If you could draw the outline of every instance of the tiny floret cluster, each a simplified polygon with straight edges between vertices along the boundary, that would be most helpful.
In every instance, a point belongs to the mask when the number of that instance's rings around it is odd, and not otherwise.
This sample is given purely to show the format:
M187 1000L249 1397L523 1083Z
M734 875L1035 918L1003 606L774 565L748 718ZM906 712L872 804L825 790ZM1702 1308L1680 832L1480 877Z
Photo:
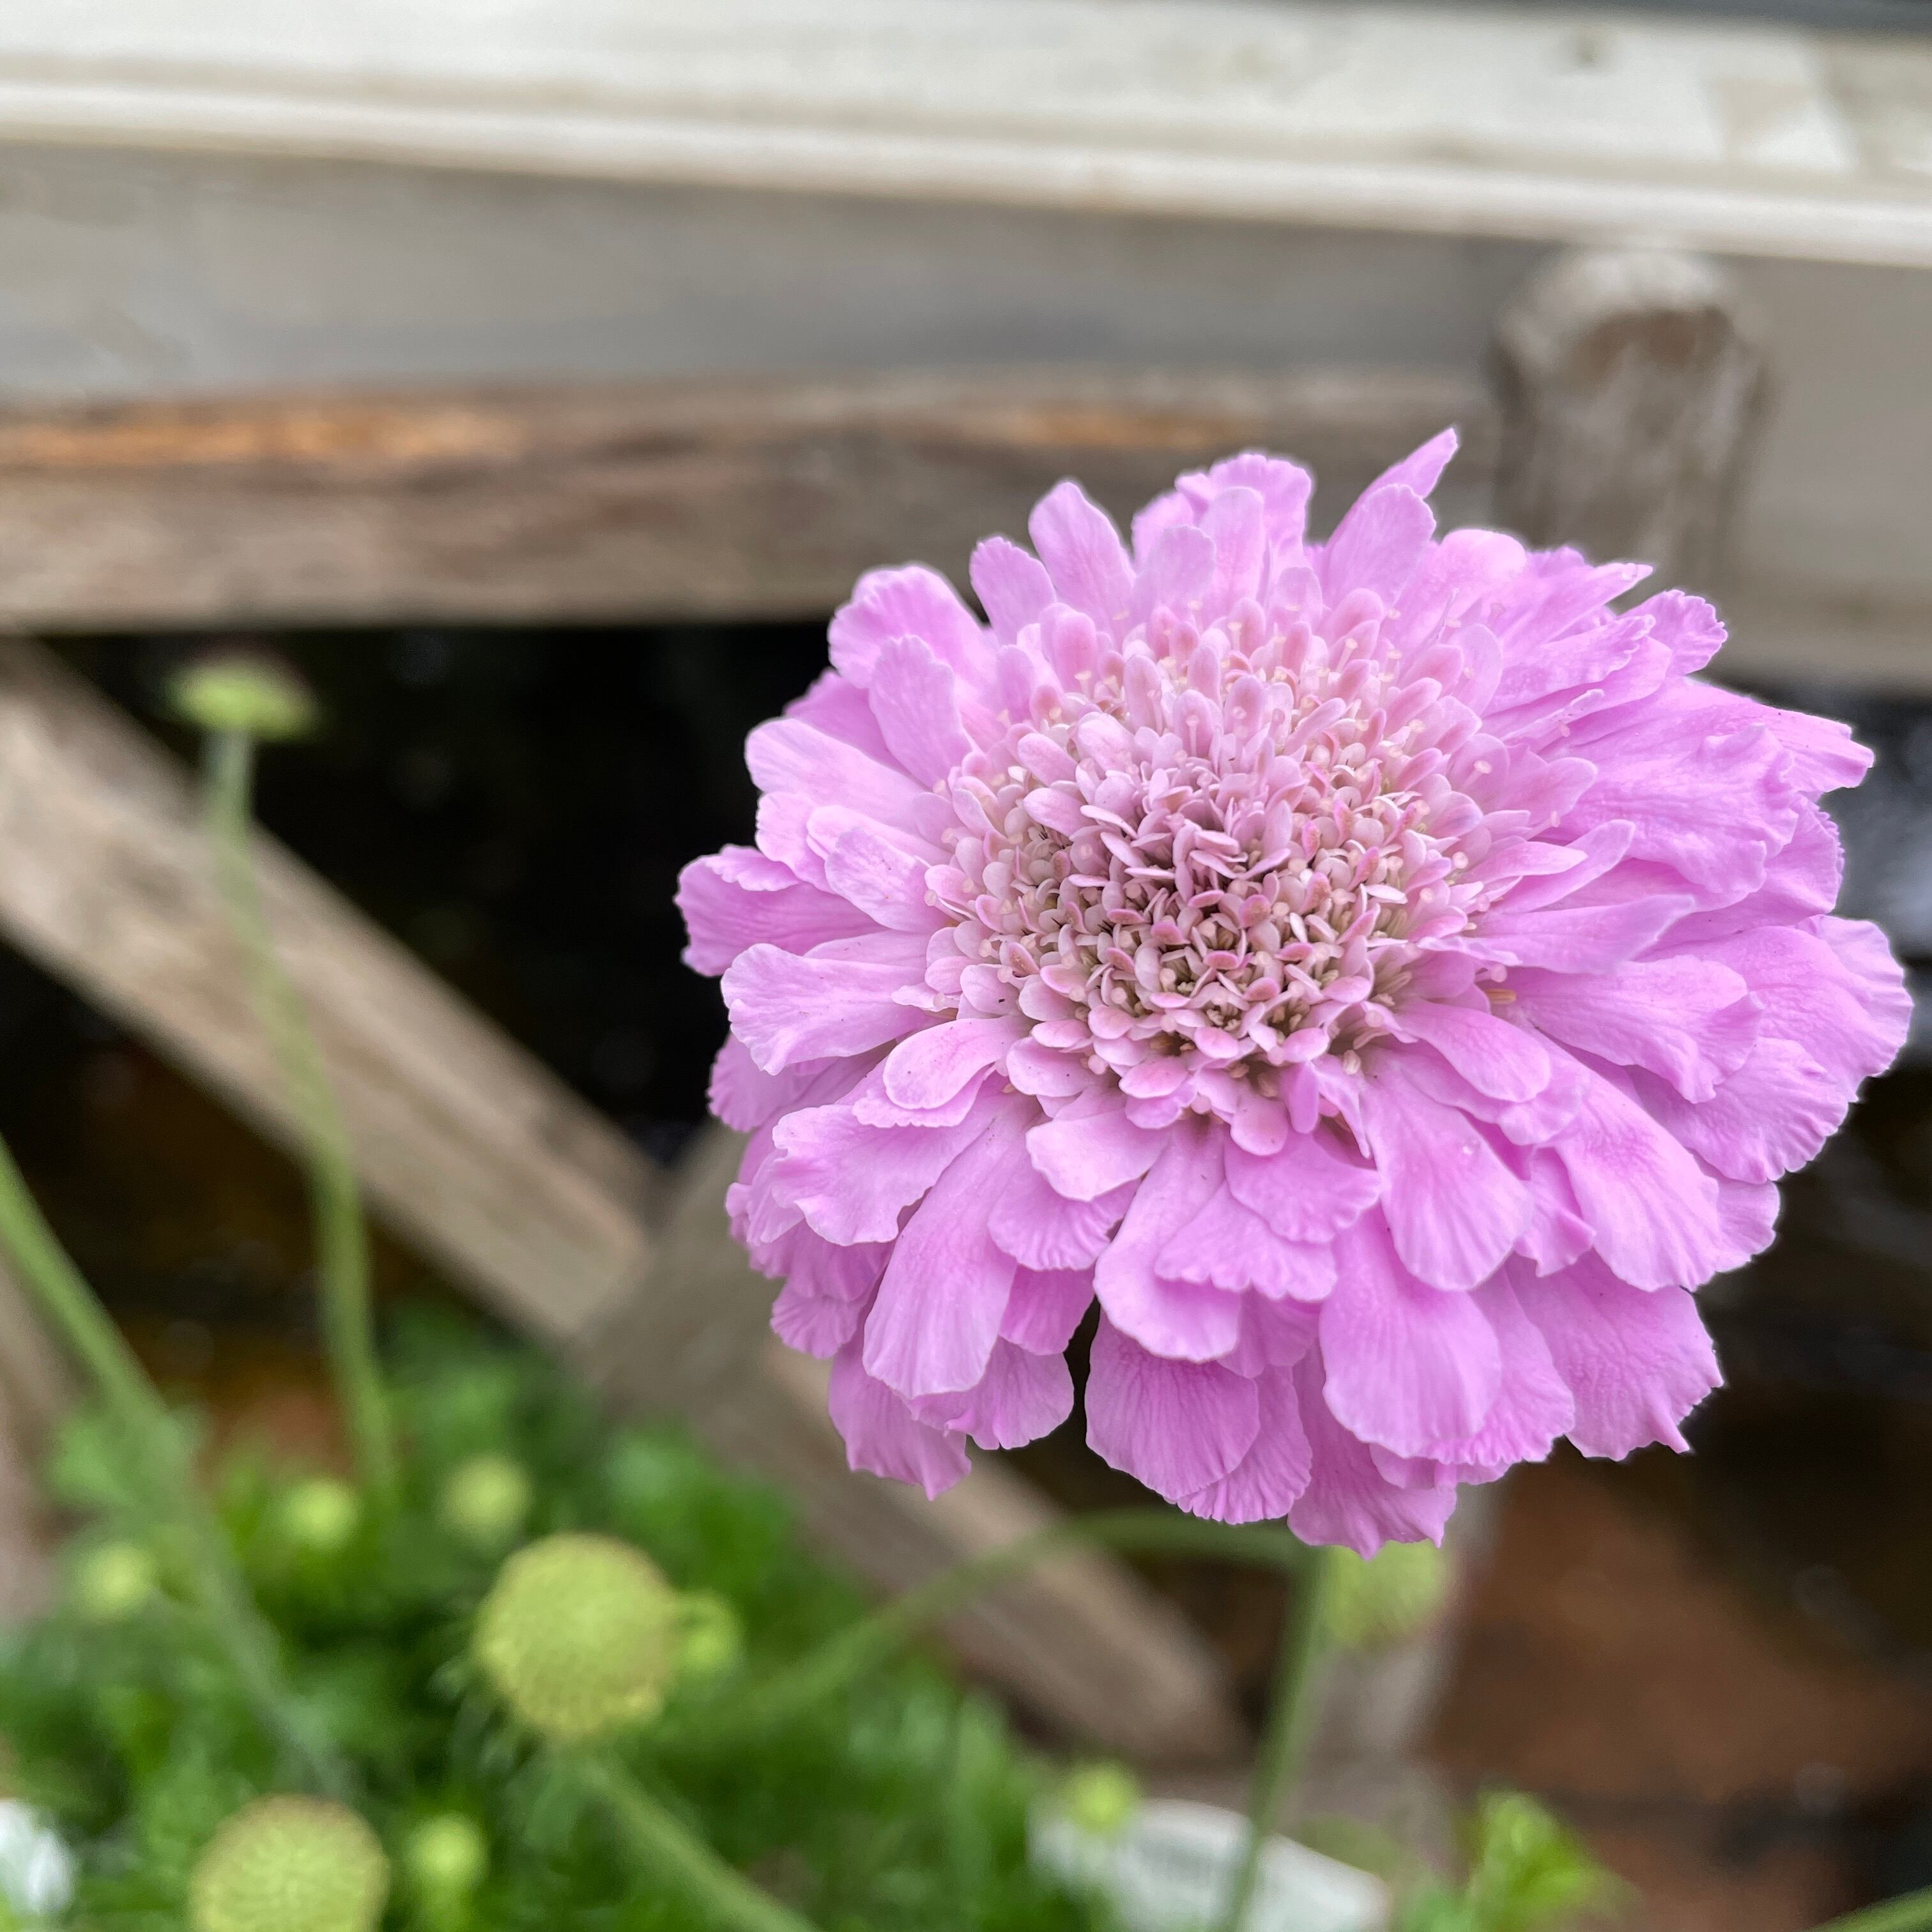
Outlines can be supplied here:
M1377 480L1323 544L1307 537L1308 474L1256 454L1186 477L1134 519L1131 542L1070 482L1037 506L1028 550L995 537L972 560L980 619L938 575L917 566L868 575L831 626L832 670L747 747L760 797L756 841L694 863L680 884L694 967L722 975L733 1028L712 1084L718 1115L751 1137L730 1211L757 1266L780 1281L777 1332L832 1364L831 1406L856 1466L940 1490L966 1472L968 1445L1016 1447L1064 1421L1075 1399L1067 1352L1090 1329L1085 1426L1098 1453L1183 1508L1230 1522L1285 1517L1305 1539L1357 1548L1439 1537L1458 1490L1569 1439L1592 1455L1668 1442L1719 1377L1690 1291L1769 1241L1779 1176L1810 1158L1901 1042L1910 1012L1900 971L1874 928L1832 916L1841 858L1820 797L1861 777L1870 760L1840 724L1768 707L1696 680L1724 636L1708 604L1674 590L1622 608L1644 572L1474 530L1438 535L1426 500L1455 446L1445 434Z

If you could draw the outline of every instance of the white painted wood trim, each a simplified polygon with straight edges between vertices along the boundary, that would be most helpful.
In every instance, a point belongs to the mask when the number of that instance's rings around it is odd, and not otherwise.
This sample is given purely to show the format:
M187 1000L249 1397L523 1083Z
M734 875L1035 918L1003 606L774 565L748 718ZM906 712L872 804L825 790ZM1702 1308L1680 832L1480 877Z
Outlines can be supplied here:
M1555 239L1652 236L1733 253L1932 267L1932 37L1867 42L1765 26L1700 26L1542 8L1534 15L1203 0L710 0L696 19L686 0L342 0L327 8L267 8L250 0L10 0L0 17L0 140L350 158L470 169Z

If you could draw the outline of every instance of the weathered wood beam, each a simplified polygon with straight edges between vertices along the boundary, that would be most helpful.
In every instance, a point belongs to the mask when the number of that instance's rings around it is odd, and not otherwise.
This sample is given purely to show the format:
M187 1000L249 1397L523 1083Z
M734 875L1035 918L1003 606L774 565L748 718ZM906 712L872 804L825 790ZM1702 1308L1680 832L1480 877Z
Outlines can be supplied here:
M1520 290L1497 319L1493 360L1501 416L1496 488L1497 515L1536 544L1574 544L1595 559L1635 558L1656 566L1658 584L1710 584L1752 447L1766 394L1766 362L1737 291L1718 265L1701 256L1657 248L1574 250L1556 258Z
M1380 469L1453 420L1468 431L1472 454L1451 473L1460 512L1486 509L1492 410L1474 385L1430 374L1216 374L1065 368L774 380L728 379L504 391L266 397L0 415L0 621L31 629L626 620L814 615L834 608L862 570L918 557L962 578L972 544L994 530L1021 534L1031 502L1060 476L1076 473L1115 513L1129 513L1185 468L1254 446L1294 453L1321 472L1331 515Z
M770 1288L752 1276L722 1224L725 1149L714 1143L660 1240L651 1225L656 1189L649 1164L620 1132L283 849L264 837L258 853L269 921L308 1008L373 1204L395 1232L506 1320L555 1349L621 1400L678 1408L723 1452L796 1490L812 1528L858 1573L892 1590L1034 1526L1052 1513L1030 1487L994 1460L983 1463L940 1511L915 1492L847 1472L822 1394L766 1342ZM289 1144L295 1128L216 896L187 774L112 706L38 646L0 643L0 933L224 1097L274 1141ZM1236 1748L1240 1733L1207 1646L1126 1568L1097 1557L1017 1584L956 1621L952 1631L972 1663L1062 1727L1150 1759L1210 1756ZM710 1354L671 1338L710 1336Z

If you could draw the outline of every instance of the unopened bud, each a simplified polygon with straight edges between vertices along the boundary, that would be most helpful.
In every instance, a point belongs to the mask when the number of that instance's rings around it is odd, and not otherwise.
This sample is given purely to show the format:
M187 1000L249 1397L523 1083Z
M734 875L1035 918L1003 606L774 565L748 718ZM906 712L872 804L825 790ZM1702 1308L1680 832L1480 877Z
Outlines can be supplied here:
M489 1844L482 1828L470 1816L460 1813L440 1814L420 1821L410 1832L404 1851L404 1864L412 1888L426 1899L445 1905L466 1900L482 1885L489 1870Z
M99 1626L125 1622L145 1608L157 1594L160 1582L158 1567L153 1554L140 1544L124 1540L100 1544L80 1556L70 1574L69 1599L76 1613L84 1621Z
M207 734L238 733L263 741L287 740L311 735L319 722L318 706L308 685L291 667L265 652L230 649L209 652L179 668L169 682L169 707L182 718Z
M320 1556L334 1556L346 1547L356 1534L362 1520L362 1501L356 1490L348 1483L334 1477L316 1476L298 1482L283 1496L277 1508L276 1521L282 1534L291 1545L307 1553Z
M742 1660L744 1648L743 1629L736 1611L724 1598L712 1592L687 1593L680 1599L677 1612L677 1673L680 1680L699 1684L729 1675Z
M607 1536L573 1533L551 1536L526 1546L507 1561L478 1611L472 1648L478 1665L509 1708L529 1727L552 1742L576 1742L603 1736L646 1721L659 1712L677 1668L679 1598L652 1564L633 1546Z
M445 1526L472 1549L490 1554L500 1552L516 1540L523 1531L533 1503L532 1484L524 1467L508 1456L486 1453L468 1459L452 1472L442 1487L439 1510Z
M1140 1808L1143 1795L1138 1780L1129 1768L1117 1762L1102 1762L1076 1768L1064 1780L1059 1795L1060 1808L1072 1823L1094 1836L1112 1838L1124 1830Z
M374 1832L361 1816L338 1803L308 1797L277 1796L256 1800L231 1816L218 1830L195 1866L190 1882L190 1918L194 1932L374 1932L386 1900L390 1877L388 1862Z

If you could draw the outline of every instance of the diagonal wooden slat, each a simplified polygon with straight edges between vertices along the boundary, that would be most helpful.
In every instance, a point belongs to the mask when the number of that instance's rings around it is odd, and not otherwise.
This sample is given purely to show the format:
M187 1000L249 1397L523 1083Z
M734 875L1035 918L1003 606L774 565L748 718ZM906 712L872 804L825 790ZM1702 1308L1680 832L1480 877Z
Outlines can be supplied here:
M722 1224L728 1145L712 1142L658 1237L652 1224L657 1186L648 1164L620 1133L285 850L264 838L259 856L269 920L311 1014L372 1204L393 1230L500 1316L560 1353L620 1400L679 1408L724 1454L794 1488L824 1543L875 1585L895 1590L1050 1518L1050 1507L1010 1471L988 1461L938 1510L916 1492L848 1472L818 1388L774 1348L764 1330L770 1290L752 1276ZM0 933L220 1094L272 1138L287 1144L293 1127L206 863L191 785L179 765L41 647L0 642ZM952 1632L971 1663L1060 1727L1148 1759L1210 1758L1237 1749L1241 1733L1204 1643L1124 1567L1093 1556L1016 1584L957 1621Z

